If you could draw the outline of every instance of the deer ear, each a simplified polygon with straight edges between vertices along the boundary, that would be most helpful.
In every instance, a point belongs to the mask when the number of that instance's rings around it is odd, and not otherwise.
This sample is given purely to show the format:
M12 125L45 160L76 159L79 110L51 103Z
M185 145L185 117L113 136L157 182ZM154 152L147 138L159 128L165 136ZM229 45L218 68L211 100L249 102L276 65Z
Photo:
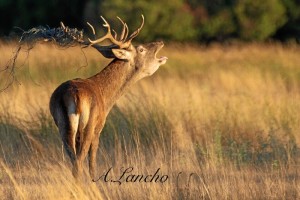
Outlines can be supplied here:
M129 60L131 57L131 53L129 51L122 49L112 49L113 54L117 57L116 58L123 60Z

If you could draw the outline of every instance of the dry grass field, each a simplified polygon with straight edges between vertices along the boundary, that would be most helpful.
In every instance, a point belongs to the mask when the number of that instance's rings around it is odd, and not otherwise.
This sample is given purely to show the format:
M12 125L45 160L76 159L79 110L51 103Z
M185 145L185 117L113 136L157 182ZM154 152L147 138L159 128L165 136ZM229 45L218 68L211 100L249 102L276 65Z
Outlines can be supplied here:
M161 67L156 74L139 82L124 96L119 100L109 116L101 136L98 158L98 172L100 179L93 183L88 177L81 183L76 183L72 176L70 162L64 153L57 129L53 122L48 109L48 104L51 93L62 81L77 77L87 77L97 72L109 62L92 49L82 50L78 47L63 50L51 45L37 45L30 53L27 60L25 50L19 57L16 72L17 81L0 95L0 199L217 199L300 199L300 193L300 65L300 47L291 45L283 46L279 44L248 44L229 46L213 45L209 47L193 47L185 45L167 45L161 54L169 57L167 64ZM13 53L14 45L0 43L0 66L4 66ZM0 81L3 87L9 76L2 71ZM136 178L152 174L152 181Z

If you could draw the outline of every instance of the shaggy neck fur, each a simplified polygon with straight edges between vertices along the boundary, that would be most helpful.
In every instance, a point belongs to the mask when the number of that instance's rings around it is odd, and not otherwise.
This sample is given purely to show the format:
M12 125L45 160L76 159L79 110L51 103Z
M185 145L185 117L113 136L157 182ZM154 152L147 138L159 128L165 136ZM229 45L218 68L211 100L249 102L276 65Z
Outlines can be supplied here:
M108 112L115 103L118 98L123 94L128 87L138 81L138 77L136 73L137 71L134 65L127 61L115 59L106 67L100 72L97 74L91 77L90 80L94 81L98 87L103 98L105 106L106 111Z

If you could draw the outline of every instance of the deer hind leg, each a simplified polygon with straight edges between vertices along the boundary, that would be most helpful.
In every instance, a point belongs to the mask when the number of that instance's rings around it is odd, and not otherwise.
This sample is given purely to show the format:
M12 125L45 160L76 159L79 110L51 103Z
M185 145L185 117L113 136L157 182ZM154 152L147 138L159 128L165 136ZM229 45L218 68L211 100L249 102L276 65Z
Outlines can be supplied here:
M94 180L96 171L96 159L99 142L99 140L98 133L92 141L89 151L89 173L92 180Z
M83 166L84 160L86 157L90 148L95 131L95 127L93 122L89 122L83 130L79 130L80 133L81 131L80 135L82 135L82 139L79 139L83 142L81 144L77 144L79 145L77 154L76 155L75 163L73 169L73 174L77 179L83 172Z
M75 160L75 153L73 150L72 146L70 146L69 136L70 134L70 127L69 120L65 112L64 113L64 109L58 106L53 114L53 116L54 120L59 130L60 136L61 136L64 147L64 148L72 163L73 164Z
M92 181L95 177L96 167L96 162L97 152L99 144L99 137L102 130L104 126L104 122L99 128L97 128L95 133L96 133L93 139L89 150L89 170L90 176L92 179Z

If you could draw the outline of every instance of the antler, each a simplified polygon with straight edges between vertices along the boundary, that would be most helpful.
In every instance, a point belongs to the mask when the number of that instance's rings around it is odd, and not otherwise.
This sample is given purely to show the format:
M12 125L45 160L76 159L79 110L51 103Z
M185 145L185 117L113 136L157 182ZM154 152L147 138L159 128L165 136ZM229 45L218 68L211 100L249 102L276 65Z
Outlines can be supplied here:
M92 39L88 38L90 44L88 45L95 45L107 39L108 39L114 44L118 46L120 47L118 48L127 48L131 45L131 41L138 35L142 28L144 24L144 17L145 16L141 15L142 19L142 22L139 28L130 35L128 39L129 30L127 25L121 18L117 17L120 22L122 23L123 27L122 32L118 40L117 34L113 29L112 31L111 29L109 24L101 15L101 18L104 22L103 26L107 28L107 32L104 36L100 38L95 40L90 40ZM89 23L87 23L92 30L92 31L95 36L95 30L93 26ZM111 31L115 32L114 33L114 36L112 35Z

